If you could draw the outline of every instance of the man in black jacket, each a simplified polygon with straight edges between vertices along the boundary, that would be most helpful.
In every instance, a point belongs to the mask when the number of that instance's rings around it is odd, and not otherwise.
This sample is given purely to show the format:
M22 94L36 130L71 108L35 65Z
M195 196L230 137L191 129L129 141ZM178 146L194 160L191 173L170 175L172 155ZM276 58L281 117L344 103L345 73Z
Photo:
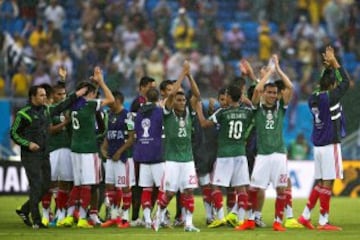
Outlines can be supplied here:
M29 182L29 198L16 212L23 220L25 224L34 228L46 228L41 222L41 219L38 206L43 194L47 192L50 186L51 179L48 143L48 133L49 121L53 115L59 114L71 105L78 97L83 95L87 90L87 86L72 94L66 99L50 110L46 105L46 90L41 86L32 86L29 90L29 104L18 111L10 131L11 138L21 146L21 160L26 172ZM33 226L29 218L29 213L32 213Z

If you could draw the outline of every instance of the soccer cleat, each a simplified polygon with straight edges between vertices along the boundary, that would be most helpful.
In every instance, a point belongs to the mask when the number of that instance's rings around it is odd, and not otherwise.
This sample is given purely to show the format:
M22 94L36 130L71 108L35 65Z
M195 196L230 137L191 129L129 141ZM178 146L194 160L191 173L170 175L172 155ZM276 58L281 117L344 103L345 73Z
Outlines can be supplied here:
M124 220L123 220L116 226L119 228L129 228L130 227L130 223L128 221Z
M319 225L317 226L317 230L333 231L342 231L342 228L337 226L332 225L328 223L324 225Z
M205 223L207 224L205 225L209 225L215 220L211 218L207 218ZM175 226L175 221L174 224Z
M216 227L224 226L226 224L226 220L224 219L219 220L221 219L215 219L212 223L208 225L208 228L218 228Z
M90 214L89 219L89 221L88 221L91 225L96 226L101 226L102 222L99 218L100 217L96 214Z
M199 229L192 225L188 226L185 226L184 229L185 232L200 232L200 229Z
M253 220L245 220L243 224L236 227L235 226L235 230L239 231L250 230L254 230L255 228L255 221Z
M69 227L73 226L74 222L74 218L73 216L70 216L66 217L63 219L57 222L57 227Z
M183 222L182 218L175 218L174 221L173 226L174 224L174 227L184 226L184 220Z
M283 232L286 231L286 227L285 229L280 222L276 222L276 220L273 224L273 230L275 231L279 231Z
M262 217L257 217L259 218L255 218L255 223L256 227L258 227L262 228L266 227L266 225L264 221L263 222Z
M158 232L160 225L160 215L159 217L157 213L152 223L152 229L157 232Z
M119 225L121 223L122 219L119 217L115 219L109 219L101 224L100 226L105 228L108 227L115 225Z
M285 221L284 226L287 228L304 228L304 226L298 222L295 218L287 218Z
M48 218L44 217L43 216L41 222L44 226L48 227L50 222Z
M80 218L78 221L77 226L79 228L93 228L94 226L89 223L87 219Z
M145 223L145 228L147 229L151 229L152 228L152 224L148 222Z
M315 229L315 228L311 222L311 220L309 219L305 219L302 215L298 218L298 222L304 226L306 228L311 230Z
M135 227L144 226L145 223L144 222L141 218L138 218L138 219L131 221L130 224L131 227Z
M32 223L30 219L28 214L24 213L19 207L17 210L16 208L16 213L23 221L27 226L32 227Z
M47 226L40 222L38 223L34 223L32 226L33 229L42 229L49 228Z
M48 227L56 227L57 225L57 218L53 218L49 223Z
M226 222L231 225L231 226L235 228L235 226L236 228L239 224L238 220L237 215L236 213L230 212L225 218Z

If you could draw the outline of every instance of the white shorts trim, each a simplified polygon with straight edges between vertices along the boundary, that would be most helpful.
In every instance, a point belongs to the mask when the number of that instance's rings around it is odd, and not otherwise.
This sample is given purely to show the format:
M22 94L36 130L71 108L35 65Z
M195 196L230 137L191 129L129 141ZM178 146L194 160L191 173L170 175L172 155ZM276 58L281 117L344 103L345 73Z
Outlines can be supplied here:
M341 149L341 144L331 144L324 146L314 146L314 151L315 173L315 179L330 180L339 179L343 179L343 169Z
M286 187L287 185L288 172L287 167L287 159L286 154L282 153L274 153L267 155L257 155L255 159L254 167L253 172L251 177L251 181L250 186L258 188L266 189L270 182L275 188L280 187Z
M73 178L73 173L71 157L71 153L70 149L66 148L60 148L50 152L51 177L52 182L53 181L73 181L74 177Z
M144 187L151 187L155 184L156 187L160 187L162 178L163 178L164 173L165 169L165 164L166 163L162 162L160 163L148 164L142 163L140 164L139 177L139 186Z
M183 162L167 161L165 163L165 172L162 186L165 191L177 192L179 189L181 192L185 189L192 189L198 187L198 183L195 168L194 161L187 162Z
M133 161L131 158L128 158L126 162L124 163L121 161L114 161L111 159L107 159L105 165L105 183L108 184L113 184L117 187L130 187L135 185L135 173Z
M71 152L71 156L74 176L74 185L76 186L87 185L94 185L99 183L102 177L101 174L101 159L99 158L97 153L77 153Z

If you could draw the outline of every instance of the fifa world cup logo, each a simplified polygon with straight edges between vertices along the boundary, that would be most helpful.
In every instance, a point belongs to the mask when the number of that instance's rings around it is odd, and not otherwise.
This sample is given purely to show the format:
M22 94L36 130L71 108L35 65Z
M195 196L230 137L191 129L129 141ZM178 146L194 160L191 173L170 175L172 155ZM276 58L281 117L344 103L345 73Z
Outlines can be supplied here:
M143 129L143 133L142 137L144 138L148 138L150 136L149 133L149 129L151 125L151 123L150 119L146 118L142 120L141 125Z

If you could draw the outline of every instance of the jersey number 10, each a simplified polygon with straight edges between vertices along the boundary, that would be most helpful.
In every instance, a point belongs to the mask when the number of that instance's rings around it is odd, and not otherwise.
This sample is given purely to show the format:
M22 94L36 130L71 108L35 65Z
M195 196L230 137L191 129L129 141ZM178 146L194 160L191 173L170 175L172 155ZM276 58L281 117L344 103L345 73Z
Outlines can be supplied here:
M242 134L243 129L243 125L242 121L238 121L232 120L229 123L229 131L228 138L240 139Z

